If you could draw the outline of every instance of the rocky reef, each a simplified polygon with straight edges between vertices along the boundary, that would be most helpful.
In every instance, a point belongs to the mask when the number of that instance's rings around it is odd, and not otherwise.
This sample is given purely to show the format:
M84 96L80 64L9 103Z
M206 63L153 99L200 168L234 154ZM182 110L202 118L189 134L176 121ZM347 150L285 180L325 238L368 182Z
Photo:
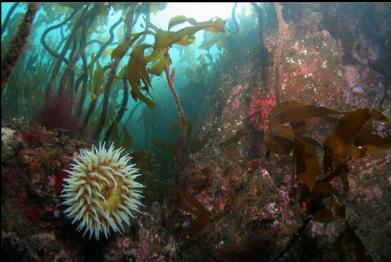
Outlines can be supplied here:
M328 181L327 188L318 189L328 197L322 199L321 204L332 207L333 215L313 212L319 207L310 204L316 193L306 191L306 180L296 174L303 168L295 157L298 150L288 142L283 145L291 148L287 154L272 153L264 142L271 126L269 121L276 102L273 82L280 76L280 103L292 101L337 112L354 112L358 109L368 108L391 119L391 77L389 62L381 60L391 51L391 25L387 7L372 6L379 16L364 20L359 17L366 14L364 5L311 3L298 5L282 4L284 18L287 24L280 64L280 75L273 74L274 63L245 58L254 57L253 48L244 44L240 49L226 45L228 58L215 61L220 63L214 89L201 106L205 111L192 132L199 138L207 138L197 150L187 150L183 157L183 170L179 170L176 179L172 176L163 190L157 189L158 168L152 168L151 152L133 152L134 160L144 175L141 182L146 186L144 205L127 226L124 234L113 234L108 239L97 241L82 237L64 214L59 195L70 164L81 148L91 148L93 141L84 136L75 137L76 130L70 130L29 125L17 120L3 121L1 133L2 193L1 239L2 257L5 261L271 261L390 261L391 251L388 247L391 240L391 155L389 147L380 154L359 151L360 156L342 160L347 172ZM324 145L338 123L315 117L301 122L306 128L306 136L318 159L325 159L327 155ZM274 20L270 19L273 26L265 26L263 36L265 51L272 55L278 47L279 32ZM391 136L390 121L379 121L372 132L388 141ZM328 162L323 160L318 169L323 169ZM374 21L381 29L368 26ZM181 99L186 111L187 99ZM234 55L241 57L232 63ZM307 192L311 201L304 199ZM325 178L317 174L318 181ZM238 31L245 37L247 32Z

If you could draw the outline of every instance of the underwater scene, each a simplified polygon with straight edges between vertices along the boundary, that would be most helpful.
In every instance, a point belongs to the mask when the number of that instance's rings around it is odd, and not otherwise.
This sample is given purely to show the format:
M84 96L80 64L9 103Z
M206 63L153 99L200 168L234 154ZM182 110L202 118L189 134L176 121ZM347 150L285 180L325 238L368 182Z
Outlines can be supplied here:
M147 2L117 3L71 2L55 3L1 2L1 256L4 261L200 261L235 262L270 261L391 261L391 3L183 3Z

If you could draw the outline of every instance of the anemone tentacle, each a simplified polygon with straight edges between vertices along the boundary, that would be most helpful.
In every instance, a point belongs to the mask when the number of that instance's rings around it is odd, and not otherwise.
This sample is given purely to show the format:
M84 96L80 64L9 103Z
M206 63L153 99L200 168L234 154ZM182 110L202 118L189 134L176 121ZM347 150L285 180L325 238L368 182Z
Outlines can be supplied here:
M142 197L140 189L143 185L135 181L135 178L141 175L135 165L129 162L133 159L127 154L121 156L124 150L121 148L115 149L113 143L107 150L104 144L99 144L99 147L92 146L91 152L84 149L80 150L80 154L71 166L71 170L65 170L69 175L68 179L64 179L64 185L62 191L63 204L68 207L63 211L67 217L72 220L72 224L78 224L76 229L79 233L84 230L83 236L89 232L90 238L94 235L98 241L102 233L106 239L110 235L110 231L117 232L124 232L123 223L130 225L130 218L135 216L134 213L139 212L139 208L144 205L139 201Z

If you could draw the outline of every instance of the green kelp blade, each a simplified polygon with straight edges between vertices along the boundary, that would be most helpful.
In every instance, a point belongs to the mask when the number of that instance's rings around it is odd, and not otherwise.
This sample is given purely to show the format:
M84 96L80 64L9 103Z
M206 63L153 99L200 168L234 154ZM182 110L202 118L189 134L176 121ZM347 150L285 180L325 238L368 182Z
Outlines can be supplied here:
M91 59L89 64L88 67L88 71L90 72L88 72L90 76L93 76L93 71L95 62L95 58L92 54L91 57Z
M156 107L156 103L151 99L150 99L143 94L142 93L139 88L135 87L131 87L131 93L132 97L136 102L138 98L139 99L145 103L148 106L152 109L154 109Z
M136 33L138 34L134 34L132 38L126 40L120 44L113 50L111 54L111 58L113 59L117 58L120 59L125 55L127 51L134 42L140 37L142 33Z
M156 51L155 49L151 54L151 55L146 58L149 61L155 61L152 66L152 67L148 69L148 72L157 76L160 76L164 70L164 69L167 64L170 65L171 63L161 50Z
M178 25L182 23L187 22L192 25L196 25L199 23L193 18L188 18L184 16L178 15L180 16L173 17L170 21L169 25L169 29L168 29L169 31L171 27Z
M167 31L162 30L158 29L155 34L155 44L154 49L156 50L169 48L175 43L190 44L190 42L194 42L192 36L197 32L201 30L206 30L212 32L225 32L225 21L220 18L216 18L210 20L206 22L197 23L192 20L190 20L193 26L186 27L182 29L175 32ZM189 22L189 18L187 21Z
M194 34L192 35L186 35L182 37L175 42L175 44L184 45L184 46L189 45L195 42L196 39Z
M217 18L212 18L210 21L211 25L206 27L205 30L209 32L217 33L222 32L226 32L225 27L225 20L219 17L215 17Z
M150 3L149 11L154 14L156 14L156 13L165 9L167 5L167 3L159 2L155 2L157 3Z
M169 22L168 26L168 30L169 30L173 27L177 25L181 24L189 20L188 19L186 16L182 15L177 15L179 16L172 17Z
M145 61L148 62L156 61L161 59L164 55L165 54L161 51L163 50L154 50L149 54L151 55L145 56Z
M131 39L127 39L129 40L126 40L122 43L116 48L112 51L111 56L112 59L118 58L122 58L125 54L129 48L130 46L133 42Z
M103 88L101 87L103 83L104 77L104 70L101 66L99 62L97 62L97 68L93 77L93 93L98 95L102 93L103 92Z
M151 84L149 76L146 68L147 62L144 55L144 51L147 47L148 48L152 46L147 44L143 44L134 48L134 49L131 53L127 68L128 70L127 78L132 88L136 88L141 86L140 85L142 80L146 86L151 87Z

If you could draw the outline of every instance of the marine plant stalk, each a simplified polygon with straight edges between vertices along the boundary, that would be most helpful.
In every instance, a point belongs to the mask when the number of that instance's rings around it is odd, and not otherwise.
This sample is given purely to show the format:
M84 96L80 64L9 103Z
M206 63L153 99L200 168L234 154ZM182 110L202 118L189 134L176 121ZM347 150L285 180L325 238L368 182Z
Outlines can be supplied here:
M112 88L114 80L116 70L119 64L120 60L118 59L117 58L111 66L111 69L109 73L109 75L104 91L103 104L102 109L102 113L99 121L94 133L93 138L97 140L104 126L106 120L108 108L109 98L110 92Z
M86 42L86 37L88 29L92 23L93 19L90 19L88 26L84 26L82 30L81 38L81 42L80 46L82 62L83 66L83 72L81 76L82 80L83 80L81 94L76 111L77 115L81 115L83 107L86 97L87 93L88 81L88 69L87 60L84 49L90 44ZM93 67L95 62L99 59L100 54L102 54L105 48L109 45L112 40L111 36L107 42L109 44L102 43L102 47L101 50L103 51L98 51L98 53L95 57L93 62L92 60L90 66ZM88 123L89 117L88 118L86 117L87 121L86 124ZM76 95L78 90L75 90ZM92 112L91 110L91 113L86 115L89 116ZM91 109L91 105L89 110L90 111ZM90 43L92 42L94 41L90 41Z
M261 6L254 2L252 3L251 3L256 12L258 19L258 29L260 48L259 46L260 58L260 65L262 69L262 79L263 83L266 83L268 78L268 74L269 62L270 61L269 57L269 53L265 45L264 40L264 36L263 38L264 32L265 11Z
M180 122L180 135L179 140L177 145L176 156L176 171L175 184L178 184L180 175L181 175L183 168L183 154L185 147L186 143L187 131L187 126L188 126L184 111L174 85L173 80L170 75L170 69L168 64L166 64L164 68L169 88L175 100L175 103L179 114Z
M18 3L14 3L11 7L5 18L3 23L1 27L1 35L3 34L7 27L8 23L10 19L10 18L16 9L16 7L20 4Z
M81 129L81 133L83 133L89 122L90 118L92 115L96 106L98 98L96 95L92 95L92 100L89 107L87 114L85 118ZM104 72L110 68L110 66L107 66L103 68L103 70Z
M62 76L60 80L59 90L58 95L59 93L59 96L63 95L64 90L69 81L68 81L70 70L69 66L65 68Z
M75 96L77 96L79 89L80 84L82 83L82 95L83 97L83 92L86 93L86 87L88 78L88 74L87 61L85 54L85 50L87 43L87 36L88 30L90 27L95 17L91 17L88 23L84 24L84 25L81 31L79 50L79 54L78 54L81 58L83 67L82 68L82 72L76 81L75 85L74 86L74 91ZM81 112L81 108L79 112L79 106L78 104L77 111L79 116ZM84 104L85 95L87 94L84 94L84 98L80 99L84 102L81 106ZM75 62L76 63L77 59Z
M278 20L279 32L278 45L275 52L274 61L274 65L275 79L274 88L276 99L276 104L280 103L281 98L280 96L282 72L281 67L281 58L285 42L288 26L285 21L283 17L282 11L282 7L280 3L274 3L277 19Z
M46 41L46 36L49 32L53 30L61 27L71 20L78 10L74 10L68 18L67 18L63 21L55 25L48 27L43 33L41 37L41 43L42 45L49 54L58 59L61 58L59 53L58 53L50 48ZM62 58L66 64L68 61L65 57ZM62 40L57 48L58 50L61 46L62 41L63 42ZM64 39L64 37L61 38Z
M121 107L115 119L110 126L106 132L104 140L107 142L115 125L118 125L120 122L127 109L127 107L129 96L129 90L128 83L126 78L123 78L123 97Z
M61 52L55 63L49 80L46 89L46 97L48 97L51 95L54 83L57 76L60 70L61 66L64 61L65 56L73 39L74 35L75 37L76 32L82 24L82 22L85 18L89 5L87 5L84 9L81 15L80 15L73 28L70 35L65 43L64 47L63 47Z
M115 76L116 78L116 71L120 62L121 59L115 59L112 65L111 64L111 69L109 73L109 76L104 89L103 106L101 116L98 124L95 130L93 137L94 139L98 139L101 132L104 127L106 120L108 108L109 98L110 92L112 88L114 81ZM124 20L121 17L110 29L110 41L111 43L114 38L113 30Z
M119 62L115 65L116 61L114 63L115 66L111 65L104 67L104 71L111 68L109 77L106 85L104 99L104 103L102 111L102 116L100 120L97 128L95 131L94 138L96 134L98 137L101 130L97 129L99 128L103 128L104 122L106 117L108 106L108 96L111 90L112 85L114 80L115 72ZM114 38L113 30L122 22L122 17L117 22L113 24L109 30L110 36L109 38L101 48L95 57L94 62L98 61L99 56L103 54L104 49L110 45ZM96 106L98 96L93 96L93 99L91 103L83 124L82 129L83 133L85 129L94 110ZM79 102L77 111L81 110L83 106L84 102L85 96L82 96ZM93 63L89 66L93 67ZM103 124L101 123L103 118ZM107 95L107 100L105 99Z
M80 116L82 111L85 100L87 93L88 77L88 73L87 60L86 56L84 52L82 52L81 56L83 64L83 71L84 73L82 75L83 79L81 92L81 96L76 110L76 114Z
M106 141L110 138L112 130L113 130L114 126L118 125L120 122L127 109L127 106L129 98L129 89L128 85L127 78L124 77L122 80L123 88L123 97L121 107L115 119L107 130L105 136L104 140ZM127 25L126 29L126 39L130 39L132 31L132 29L134 21L134 17L137 6L133 8L131 8L131 9L126 16L125 23Z
M65 56L69 49L70 45L80 28L82 28L85 23L86 19L90 17L95 17L97 12L99 11L99 5L98 5L93 6L89 11L88 9L91 4L87 4L83 10L81 15L78 18L70 34L70 35L65 43L63 48L60 54L60 56L56 61L46 88L46 97L50 96L52 91L53 86L55 82L55 80L58 74Z
M103 101L103 105L102 114L99 122L94 134L94 138L98 139L106 121L108 106L110 92L113 84L116 70L121 60L122 59L115 59L107 83L105 90ZM121 107L116 118L107 131L105 135L105 141L109 138L112 129L114 125L118 125L124 114L126 110L129 96L128 91L128 87L125 78L123 81L124 95ZM136 5L126 14L125 25L127 30L126 35L126 39L130 39L132 32L134 21L134 17L136 10ZM112 43L114 36L113 31L118 24L122 22L122 18L110 28L110 38Z
M14 68L18 61L24 51L24 47L27 41L27 39L31 32L32 27L32 23L34 19L36 13L39 7L39 3L30 3L28 6L27 11L21 24L18 31L17 35L13 38L8 52L2 62L1 71L1 91L2 93Z

